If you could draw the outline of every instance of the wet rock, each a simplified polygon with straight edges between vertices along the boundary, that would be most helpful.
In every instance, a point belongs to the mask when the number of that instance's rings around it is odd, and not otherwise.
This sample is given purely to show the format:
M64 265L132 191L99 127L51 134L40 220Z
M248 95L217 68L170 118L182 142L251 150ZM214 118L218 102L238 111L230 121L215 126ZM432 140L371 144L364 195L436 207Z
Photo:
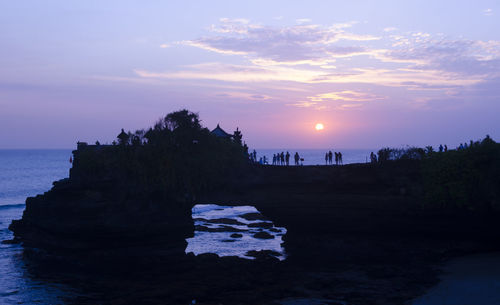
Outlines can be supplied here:
M225 218L221 218L219 219L215 219L205 220L207 223L218 224L238 225L245 225L244 223L240 222L235 219Z
M270 228L269 231L276 233L281 233L281 230L280 230L276 228Z
M248 256L253 257L258 261L277 262L279 262L278 256L282 256L281 254L275 251L269 250L261 250L259 251L253 250L249 251L244 255Z
M235 228L230 226L223 225L223 226L215 228L211 228L204 226L200 225L196 225L195 228L196 231L207 232L246 232L249 230Z
M276 238L272 235L268 233L263 231L264 232L259 232L253 235L254 238L261 239L272 239Z
M234 233L230 235L230 237L235 238L242 238L243 236L243 235L238 233Z
M261 213L251 212L253 213L248 213L238 216L240 217L247 220L251 221L258 220L267 220Z
M198 221L207 222L207 219L203 218L193 218L194 221Z
M258 223L254 223L248 224L248 227L253 227L269 229L273 227L273 224L270 222L256 222Z
M14 239L8 240L4 240L0 243L3 244L16 244L20 243L20 240L19 240L15 238Z
M219 259L219 256L217 254L213 253L205 253L197 255L197 258L201 261L213 261Z

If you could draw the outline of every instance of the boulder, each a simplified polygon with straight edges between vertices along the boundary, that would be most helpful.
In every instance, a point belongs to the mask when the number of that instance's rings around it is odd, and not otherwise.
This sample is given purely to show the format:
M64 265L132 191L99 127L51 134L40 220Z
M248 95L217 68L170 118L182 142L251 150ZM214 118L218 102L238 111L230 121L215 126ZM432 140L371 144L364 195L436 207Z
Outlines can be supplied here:
M253 235L254 238L261 239L272 239L276 238L272 235L266 232L262 231L263 232L259 232Z

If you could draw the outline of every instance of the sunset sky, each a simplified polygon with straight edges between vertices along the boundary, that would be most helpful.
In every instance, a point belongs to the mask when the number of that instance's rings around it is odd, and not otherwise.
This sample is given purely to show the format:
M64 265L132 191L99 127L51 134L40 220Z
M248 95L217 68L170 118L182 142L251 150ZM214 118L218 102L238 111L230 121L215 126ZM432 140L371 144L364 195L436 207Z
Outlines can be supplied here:
M494 1L261 1L163 1L62 1L0 1L0 148L73 148L78 140L92 142L111 142L121 129L132 130L149 127L159 118L170 112L184 108L199 113L204 125L212 129L219 123L228 133L239 127L251 148L376 148L390 146L447 144L451 147L472 139L479 139L488 134L500 141L500 1ZM315 130L317 122L325 125L323 130Z

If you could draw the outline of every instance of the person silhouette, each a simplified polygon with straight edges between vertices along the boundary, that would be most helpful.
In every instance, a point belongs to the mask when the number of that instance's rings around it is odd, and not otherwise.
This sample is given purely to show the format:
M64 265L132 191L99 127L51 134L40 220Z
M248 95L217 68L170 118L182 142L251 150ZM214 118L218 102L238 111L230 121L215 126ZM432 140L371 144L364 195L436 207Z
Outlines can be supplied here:
M286 166L289 166L290 154L287 150L286 155Z
M284 152L281 152L280 158L281 164L282 165L286 164L285 163L285 157Z
M294 156L295 164L297 166L299 165L299 161L300 157L297 151Z
M341 152L337 153L339 154L339 162L342 166L343 165L342 154Z
M335 156L335 162L337 166L339 163L339 156L337 152L334 152Z
M331 166L333 164L332 157L333 159L333 154L331 150L328 152L328 162Z
M328 163L328 155L329 157L328 153L329 152L325 153L325 165L329 164Z

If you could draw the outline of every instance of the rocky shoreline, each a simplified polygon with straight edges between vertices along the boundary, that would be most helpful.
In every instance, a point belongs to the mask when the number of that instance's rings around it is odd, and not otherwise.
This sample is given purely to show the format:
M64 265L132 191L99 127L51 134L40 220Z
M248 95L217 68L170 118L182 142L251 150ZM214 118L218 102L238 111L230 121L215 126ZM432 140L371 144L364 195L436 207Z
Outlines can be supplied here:
M229 181L222 187L200 195L191 202L164 202L149 198L120 198L120 187L108 180L83 184L72 178L56 183L52 190L43 195L28 199L23 217L10 225L18 241L23 242L27 260L33 261L32 273L50 269L55 281L79 282L99 278L91 284L82 285L86 296L66 301L70 303L97 304L188 304L194 300L199 304L279 304L293 298L315 298L329 304L403 304L420 295L437 282L440 264L448 258L469 253L498 250L500 227L497 214L474 213L467 211L423 208L421 175L418 162L397 162L384 165L356 164L339 167L332 166L280 167L253 166L243 175ZM196 203L215 203L223 205L253 205L276 225L287 229L284 245L288 258L281 262L270 253L253 253L254 261L208 254L196 256L185 254L186 241L195 231L190 209Z

